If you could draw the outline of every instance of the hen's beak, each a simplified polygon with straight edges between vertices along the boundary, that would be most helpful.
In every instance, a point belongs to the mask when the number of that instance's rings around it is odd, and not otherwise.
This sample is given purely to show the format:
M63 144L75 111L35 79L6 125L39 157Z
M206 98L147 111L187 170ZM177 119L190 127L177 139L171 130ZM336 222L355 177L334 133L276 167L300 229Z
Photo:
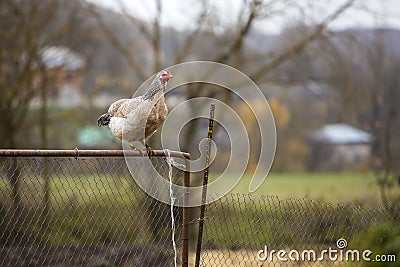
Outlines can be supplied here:
M168 79L174 78L173 77L173 75L169 73L167 77L168 77Z

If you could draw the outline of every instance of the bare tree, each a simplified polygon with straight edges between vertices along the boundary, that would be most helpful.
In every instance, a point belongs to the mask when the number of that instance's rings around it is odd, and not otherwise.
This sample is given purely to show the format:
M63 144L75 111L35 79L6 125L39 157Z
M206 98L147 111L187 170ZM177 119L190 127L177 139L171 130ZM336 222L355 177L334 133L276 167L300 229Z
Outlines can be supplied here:
M66 35L65 31L58 31L55 21L61 6L66 3L61 0L29 1L21 0L9 0L0 2L0 23L5 30L1 32L0 53L0 111L2 115L2 122L0 126L0 147L14 148L19 146L17 138L21 131L32 100L35 96L41 99L41 106L39 112L39 129L42 148L47 148L48 144L47 100L51 78L42 56L44 49ZM20 183L21 173L15 160L9 168L9 177L12 190L13 203L16 210L21 209ZM44 207L48 207L49 199L49 185L47 165L43 162L43 174L45 178L44 191ZM63 24L58 26L62 28Z
M364 33L357 36L353 33L343 33L339 36L324 39L322 43L322 49L326 50L325 59L330 68L330 75L326 78L326 82L331 83L337 90L337 97L330 103L333 119L350 123L369 131L373 136L371 148L371 167L375 174L380 190L382 202L385 207L394 207L394 203L387 196L386 192L388 188L395 186L400 167L397 153L400 143L398 136L399 123L400 79L397 74L400 70L400 57L394 53L388 38L390 30L376 29L371 36Z
M229 64L237 68L250 70L249 76L256 82L266 81L267 74L304 49L311 42L319 37L332 21L336 19L348 9L354 5L355 0L346 1L329 15L307 35L277 54L265 53L260 52L256 57L268 59L261 64L254 64L254 61L244 55L245 51L243 51L244 43L253 26L257 21L264 20L281 14L290 6L296 5L296 1L286 0L251 0L242 2L241 11L235 21L237 22L234 28L230 30L223 36L214 34L207 35L207 25L214 23L212 9L207 0L200 0L202 8L195 20L195 26L186 33L175 54L164 59L160 44L163 37L160 22L163 10L159 0L155 0L156 13L151 23L146 23L132 16L129 12L123 1L119 1L121 12L141 34L141 38L147 42L151 48L152 67L146 68L139 63L138 57L134 56L128 45L124 44L113 31L105 19L93 4L87 4L88 9L95 17L109 41L122 53L135 73L143 79L156 72L163 66L179 63L187 59L197 47L196 45L205 35L212 39L216 45L221 38L225 41L223 46L214 45L206 59L211 61ZM197 97L198 92L206 92L209 97L218 94L222 101L229 103L231 99L230 92L226 90L217 92L203 84L189 85L185 93L187 98ZM190 139L197 130L196 120L189 130L185 132L184 140L182 149L192 151Z
M2 115L2 124L0 124L0 146L8 148L13 148L17 147L16 136L25 119L31 100L41 92L45 93L44 89L46 79L43 79L45 72L45 68L40 55L45 43L42 33L43 29L49 25L58 5L58 1L26 1L11 0L0 2L0 23L5 30L0 33L0 77L0 112ZM12 189L13 201L16 212L21 208L21 199L19 191L21 174L16 161L13 161L12 165L9 169L9 177ZM41 113L45 114L45 110Z
M0 131L3 144L2 145L6 147L15 147L15 134L22 122L26 114L28 107L30 101L36 92L37 88L33 84L35 76L35 66L40 58L39 53L39 49L36 42L38 37L30 21L30 14L36 11L37 6L25 7L21 6L17 1L2 1L1 6L1 26L9 30L1 32L0 57L1 70L0 75L0 85L2 89L0 91L0 112L4 114L2 126L8 131Z
M361 117L365 122L374 137L372 145L372 166L375 172L381 191L381 198L385 207L394 207L393 203L386 197L386 189L394 185L396 177L396 165L400 163L393 155L398 149L399 141L396 137L395 130L400 126L398 120L400 109L398 104L400 100L400 79L397 74L400 70L400 58L394 58L387 49L384 42L385 38L385 30L381 29L376 31L371 44L364 47L366 70L367 74L363 85L365 102L368 107L365 115Z

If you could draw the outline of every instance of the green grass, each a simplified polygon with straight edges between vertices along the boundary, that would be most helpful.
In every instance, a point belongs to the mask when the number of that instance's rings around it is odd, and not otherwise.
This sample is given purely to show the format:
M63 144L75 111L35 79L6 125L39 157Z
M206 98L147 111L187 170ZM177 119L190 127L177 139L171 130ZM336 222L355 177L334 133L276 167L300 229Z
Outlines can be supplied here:
M369 206L375 206L380 204L379 189L375 178L372 173L350 172L344 172L342 173L270 173L267 178L258 190L252 194L256 196L263 195L273 195L283 199L288 198L308 198L333 203L338 203L357 204ZM251 176L245 175L231 192L248 194L248 187L251 180ZM400 195L400 189L396 188L390 193ZM215 179L216 175L213 175L211 179Z
M379 212L369 213L351 206L341 205L332 205L309 200L302 201L294 200L282 200L272 197L264 197L260 198L234 194L225 196L218 201L211 204L207 210L204 240L209 248L229 248L234 249L246 247L259 248L266 244L273 244L275 249L290 246L321 245L332 244L342 235L349 239L357 232L366 231L373 220L381 220L383 214ZM359 223L362 218L363 222Z
M329 208L318 204L303 207L302 213L315 214L303 218L295 207L290 206L290 201L267 200L274 204L259 202L261 195L276 196L280 199L295 198L304 198L315 199L330 203L356 203L365 206L375 206L379 204L379 193L376 181L372 174L366 173L345 172L343 173L271 173L257 191L245 201L243 197L230 196L231 200L209 208L207 215L216 224L212 227L208 226L205 239L210 246L223 247L244 247L247 243L260 246L267 240L289 244L306 242L297 235L300 230L294 226L292 222L305 219L298 225L303 226L312 225L306 231L307 236L313 237L322 243L330 243L346 229L347 225L357 224L350 215L354 211L350 209L344 213L334 205ZM51 206L49 211L48 226L43 237L44 242L57 245L90 243L95 244L109 244L114 242L136 244L153 240L169 240L169 207L160 205L151 201L128 175L115 178L110 175L80 175L72 177L67 175L63 177L53 176L50 183L50 196ZM26 241L30 242L41 235L42 221L40 215L43 198L43 179L27 177L21 180L21 200L29 210L21 218L26 228L20 230L22 238L31 232L34 236ZM6 222L0 228L6 226L5 231L12 234L12 213L10 193L11 189L7 178L0 181L1 201L7 207L4 209ZM245 175L231 193L247 194L251 177ZM255 236L248 235L261 227L262 231ZM400 195L399 187L391 193ZM234 240L242 240L236 244ZM210 230L217 229L217 233ZM255 201L250 200L254 196Z
M152 240L169 240L169 207L165 205L152 205L152 201L134 182L130 177L114 178L108 175L76 175L78 176L52 177L50 183L50 205L47 217L42 217L44 180L42 179L27 177L21 180L20 189L21 201L24 207L18 217L21 228L15 229L13 225L15 224L13 215L15 211L12 207L11 194L11 188L7 179L0 180L0 201L5 207L0 215L0 237L4 237L0 242L10 242L17 235L21 236L21 242L35 242L40 238L48 244L57 245L76 245L85 243L94 244L110 244L114 242L128 244L138 244ZM151 212L145 209L151 204ZM154 219L153 213L157 213L158 217ZM13 242L20 242L18 237ZM47 218L47 224L42 220ZM44 227L46 232L41 232Z
M373 175L369 173L343 172L345 173L271 173L259 189L249 196L248 189L251 177L245 176L231 192L236 194L228 195L213 203L207 209L207 223L205 227L204 242L208 248L227 248L234 249L246 247L260 248L265 244L273 244L275 248L291 246L308 246L312 245L324 247L328 244L334 244L339 237L344 237L350 241L355 234L366 230L374 223L392 219L384 209L375 209L376 206L381 205L378 185ZM398 187L390 192L395 196L400 196L400 189ZM352 205L342 205L337 203L362 205L367 209L360 209ZM369 210L370 206L375 208ZM215 179L216 175L210 178Z

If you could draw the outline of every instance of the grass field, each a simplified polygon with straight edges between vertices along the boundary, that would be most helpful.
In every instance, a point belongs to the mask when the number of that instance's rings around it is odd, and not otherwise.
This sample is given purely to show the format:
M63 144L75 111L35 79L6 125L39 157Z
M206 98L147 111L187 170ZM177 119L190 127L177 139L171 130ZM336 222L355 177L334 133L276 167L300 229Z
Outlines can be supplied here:
M252 194L255 196L266 195L273 196L277 196L281 199L292 198L307 198L315 200L319 200L333 204L338 203L355 204L363 206L376 206L381 204L379 190L376 179L372 173L350 172L343 172L341 173L271 173L257 191ZM123 179L118 178L113 175L97 176L88 175L83 177L54 177L51 179L52 197L52 201L59 202L71 201L84 202L100 201L111 202L116 202L114 194L118 193L118 202L124 202L124 204L132 203L132 201L141 190L131 178L129 174L126 174ZM40 194L34 198L40 201L42 192L42 185L32 184L30 180L24 180L21 190L26 191L22 194L25 198L31 195ZM248 187L252 177L245 175L234 188L231 192L235 193L248 194ZM6 189L2 187L9 186L8 180L2 180L0 187L1 191L6 191L10 192L10 188ZM400 195L400 188L396 187L391 192L387 191L389 195ZM211 174L210 179L211 181L218 176L215 174ZM131 190L133 186L135 194L132 195ZM34 180L38 182L43 183L42 179ZM200 184L198 179L202 177L197 177L197 184Z
M282 199L289 198L308 198L333 203L339 203L356 204L364 206L374 206L380 204L379 189L375 178L372 173L350 172L344 172L340 173L270 173L267 178L259 189L252 194L256 195L275 195ZM244 176L233 190L232 193L248 193L248 188L251 178L250 176ZM400 195L400 190L389 193Z
M170 206L156 202L144 194L127 172L119 173L73 173L63 172L50 178L50 204L47 218L42 217L44 178L27 173L21 180L20 190L21 200L24 206L18 219L21 223L14 223L10 184L7 178L0 179L0 204L4 206L0 213L4 220L0 219L0 243L9 245L42 242L48 245L61 246L71 245L78 247L85 244L96 246L111 246L115 244L122 244L134 247L145 247L154 244L163 244L170 248ZM367 216L362 215L363 223L359 225L360 211L351 207L344 208L307 201L280 201L273 198L265 198L264 202L253 201L251 197L237 197L237 195L228 195L225 199L210 205L207 211L207 221L203 238L204 247L209 251L211 259L239 259L241 264L246 256L243 249L247 249L251 252L262 247L268 242L284 248L289 245L310 244L320 245L333 244L338 236L345 236L350 239L357 233L366 229L370 220L380 219L380 213L371 213ZM254 194L255 198L261 195L277 196L281 199L290 198L302 198L317 199L331 203L354 203L366 206L379 205L379 191L373 174L349 173L272 173ZM251 177L245 176L231 193L247 194ZM196 224L191 227L191 241L195 230ZM231 265L242 266L236 261L231 261ZM22 225L18 229L14 229L14 225ZM192 218L196 218L197 214L191 214ZM179 225L178 217L175 222Z

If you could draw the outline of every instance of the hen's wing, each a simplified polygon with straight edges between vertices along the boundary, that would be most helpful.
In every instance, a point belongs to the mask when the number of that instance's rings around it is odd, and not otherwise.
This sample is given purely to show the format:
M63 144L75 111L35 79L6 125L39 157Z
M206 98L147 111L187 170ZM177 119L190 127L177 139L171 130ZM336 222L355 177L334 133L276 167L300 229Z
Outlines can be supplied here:
M130 103L126 104L124 102L125 107L119 108L124 111L125 116L124 125L124 139L132 141L132 140L139 141L143 141L145 136L146 119L151 108L153 104L151 101L145 101L142 96L131 99Z
M130 99L120 99L111 104L108 110L108 113L113 117L126 117L122 115L122 111L124 110L124 106L126 106L130 101Z
M138 104L143 101L141 96L131 99L121 99L114 102L109 108L108 112L111 116L115 117L126 118L128 114L132 112L132 110L136 108Z

